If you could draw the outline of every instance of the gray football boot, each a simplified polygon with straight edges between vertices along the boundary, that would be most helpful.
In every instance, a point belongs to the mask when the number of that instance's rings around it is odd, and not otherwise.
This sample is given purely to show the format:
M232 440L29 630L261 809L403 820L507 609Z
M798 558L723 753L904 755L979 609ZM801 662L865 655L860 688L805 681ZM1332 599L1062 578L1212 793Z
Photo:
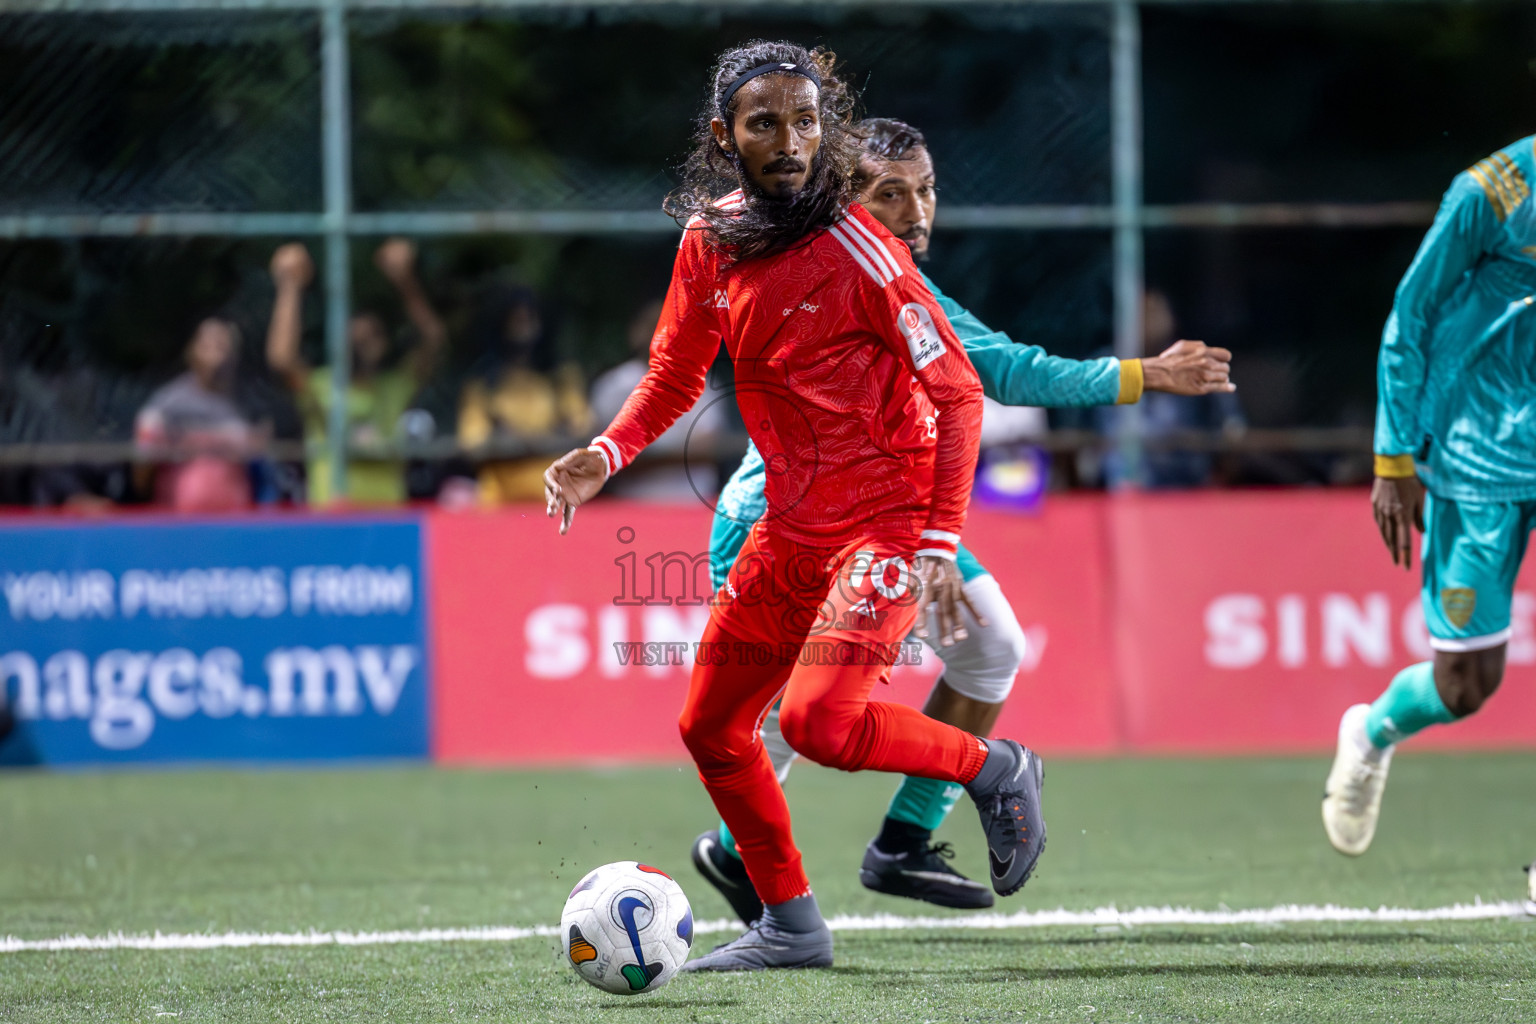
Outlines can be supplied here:
M761 919L749 927L743 935L682 966L681 971L755 971L759 970L828 967L833 963L833 940L831 931L824 923L819 930L810 932L785 932Z
M1046 830L1041 807L1043 767L1039 758L1031 750L1012 740L986 740L990 753L980 772L966 787L978 811L988 845L992 887L997 894L1006 896L1018 891L1029 879L1045 846Z

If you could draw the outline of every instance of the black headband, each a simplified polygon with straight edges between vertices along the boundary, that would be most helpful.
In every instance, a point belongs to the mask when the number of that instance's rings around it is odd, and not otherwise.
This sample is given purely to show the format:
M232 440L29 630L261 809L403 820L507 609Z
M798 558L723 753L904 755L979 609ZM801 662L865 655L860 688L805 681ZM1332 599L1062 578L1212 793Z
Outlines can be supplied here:
M737 91L749 81L764 74L779 73L800 75L812 81L819 91L822 85L819 75L813 68L792 62L773 62L760 65L741 74L724 93L719 104L719 110L723 118L726 114L728 106Z

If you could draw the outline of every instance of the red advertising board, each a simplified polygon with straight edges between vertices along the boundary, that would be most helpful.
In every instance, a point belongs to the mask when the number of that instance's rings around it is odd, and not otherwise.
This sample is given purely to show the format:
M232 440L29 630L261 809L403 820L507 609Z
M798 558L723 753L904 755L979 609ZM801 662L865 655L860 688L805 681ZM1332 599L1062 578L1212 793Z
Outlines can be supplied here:
M446 761L527 763L686 758L676 727L692 663L692 648L706 620L708 511L696 504L671 506L600 501L580 511L568 536L560 537L540 506L487 513L438 513L429 517L428 556L433 569L434 753ZM1103 559L1103 504L1090 498L1063 501L1043 518L975 510L970 523L974 549L1007 590L1032 646L1002 728L1056 750L1109 753L1117 744L1109 656L1104 644L1107 568ZM925 650L923 664L900 666L878 698L921 706L938 671L937 658Z
M598 502L577 512L570 534L562 537L541 506L522 506L491 513L435 514L429 518L428 554L437 580L431 605L435 661L434 754L441 760L520 763L687 759L676 727L692 659L670 654L700 638L706 618L708 510L694 504L675 507ZM632 643L660 645L662 665L620 664L619 653ZM704 554L696 579L683 566Z
M1123 703L1125 747L1136 750L1230 752L1321 750L1333 745L1339 714L1350 704L1375 699L1398 669L1432 656L1420 606L1418 557L1411 572L1394 567L1376 531L1364 491L1275 491L1142 495L1109 500L1110 543L1115 571L1116 674ZM1536 743L1536 576L1528 564L1518 584L1505 682L1484 713L1414 739L1415 746L1510 745Z
M1029 654L998 729L1050 753L1315 751L1329 749L1343 707L1376 696L1398 668L1429 656L1417 594L1419 575L1394 568L1375 534L1364 492L1277 491L1121 496L1052 496L1038 515L973 507L965 540L999 580L1030 640ZM537 505L484 513L431 513L428 520L433 666L433 750L440 759L457 762L560 763L686 758L675 727L706 612L708 510L696 504L670 506L600 501L582 510L565 538ZM1507 681L1485 715L1425 735L1415 744L1464 746L1536 744L1536 576L1527 570L1517 593ZM921 705L940 666L927 651L922 665L900 667L877 698Z
M1000 718L996 734L1020 738L1045 753L1110 753L1119 748L1120 729L1110 636L1111 567L1106 544L1106 503L1097 495L1053 498L1041 514L1020 514L972 506L964 541L998 580L1028 638L1027 656L1009 701Z

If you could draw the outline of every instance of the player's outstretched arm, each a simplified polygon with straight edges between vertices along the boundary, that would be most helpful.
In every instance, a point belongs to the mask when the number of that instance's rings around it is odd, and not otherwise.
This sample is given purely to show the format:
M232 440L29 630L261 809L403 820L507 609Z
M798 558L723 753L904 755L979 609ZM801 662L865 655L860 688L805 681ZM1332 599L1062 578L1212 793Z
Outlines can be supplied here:
M1052 356L1039 345L1017 342L1005 332L994 331L923 275L923 279L962 344L980 379L985 395L1004 405L1052 408L1089 407L1139 399L1141 377L1137 373L1133 397L1122 383L1122 361L1111 357L1083 360Z
M1230 352L1195 341L1179 341L1156 357L1127 360L1113 358L1075 359L1050 355L1039 345L1016 343L1007 333L993 330L923 277L962 343L977 372L987 396L1005 405L1062 408L1135 403L1146 389L1185 395L1200 395L1236 390L1230 379Z
M607 463L602 454L593 448L571 450L545 470L544 479L547 517L559 516L561 521L560 530L561 535L567 534L577 507L592 499L600 491L608 476Z
M1208 346L1200 341L1180 340L1155 357L1141 359L1144 389L1188 396L1196 396L1235 391L1237 387L1230 380L1231 352L1223 348Z
M1055 408L1137 403L1144 391L1159 391L1192 397L1237 390L1230 378L1231 351L1198 341L1180 340L1155 357L1127 360L1109 358L1082 360L1048 355L1039 346L1015 344L1005 335L998 335L984 343L965 343L988 396L1006 405L1026 405Z

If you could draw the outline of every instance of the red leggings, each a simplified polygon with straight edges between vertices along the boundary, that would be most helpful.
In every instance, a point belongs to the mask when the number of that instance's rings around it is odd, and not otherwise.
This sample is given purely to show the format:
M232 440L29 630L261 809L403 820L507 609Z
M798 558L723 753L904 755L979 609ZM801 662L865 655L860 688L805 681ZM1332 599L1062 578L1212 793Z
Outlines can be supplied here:
M781 692L780 723L785 739L801 754L824 765L850 771L870 769L964 783L976 776L987 749L975 736L902 705L869 701L874 683L885 677L918 611L910 574L912 539L863 538L839 550L817 549L769 535L761 521L752 532L718 597L703 638L680 721L681 733L717 809L735 837L749 875L764 903L779 903L810 891L791 830L789 811L757 729Z

